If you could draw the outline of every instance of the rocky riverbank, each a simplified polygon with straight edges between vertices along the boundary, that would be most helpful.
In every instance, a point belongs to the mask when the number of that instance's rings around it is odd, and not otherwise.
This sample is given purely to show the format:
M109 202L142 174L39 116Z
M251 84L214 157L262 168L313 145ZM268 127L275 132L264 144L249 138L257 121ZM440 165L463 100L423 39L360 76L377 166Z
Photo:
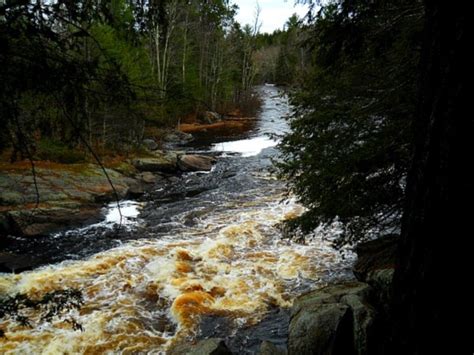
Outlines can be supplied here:
M164 181L174 175L192 171L210 171L215 160L213 156L191 155L176 151L149 150L145 156L139 156L109 166L104 170L97 164L62 164L40 161L35 163L35 179L27 162L11 164L1 163L0 168L0 235L38 236L85 223L90 223L100 217L100 209L104 203L118 198L135 197L140 196L161 180Z

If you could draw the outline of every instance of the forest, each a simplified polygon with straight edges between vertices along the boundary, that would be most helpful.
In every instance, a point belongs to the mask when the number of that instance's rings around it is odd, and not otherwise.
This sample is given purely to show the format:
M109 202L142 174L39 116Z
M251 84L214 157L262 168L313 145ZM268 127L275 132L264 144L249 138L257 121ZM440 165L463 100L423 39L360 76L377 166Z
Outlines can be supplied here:
M226 0L128 0L46 1L0 0L0 353L320 354L458 354L474 352L469 328L456 319L466 313L461 296L466 294L467 248L461 244L468 231L474 177L468 166L472 153L473 120L467 113L468 36L465 11L452 4L434 0L371 1L367 0L302 0L288 5L286 21L272 32L261 31L267 11L278 3L256 2L247 25L236 20L245 2ZM292 11L291 5L305 6L305 16Z

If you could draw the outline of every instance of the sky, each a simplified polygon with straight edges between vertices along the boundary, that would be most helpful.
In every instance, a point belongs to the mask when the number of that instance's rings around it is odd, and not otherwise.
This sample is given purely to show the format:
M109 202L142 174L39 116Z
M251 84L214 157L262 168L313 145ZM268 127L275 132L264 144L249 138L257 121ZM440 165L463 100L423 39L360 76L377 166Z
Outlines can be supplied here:
M279 28L282 29L287 20L293 13L297 13L301 18L307 13L307 6L303 5L294 5L295 0L258 0L258 3L261 9L260 17L261 27L260 32L266 32L270 33ZM235 0L232 2L240 7L237 16L237 21L243 25L248 24L254 25L255 12L257 0Z

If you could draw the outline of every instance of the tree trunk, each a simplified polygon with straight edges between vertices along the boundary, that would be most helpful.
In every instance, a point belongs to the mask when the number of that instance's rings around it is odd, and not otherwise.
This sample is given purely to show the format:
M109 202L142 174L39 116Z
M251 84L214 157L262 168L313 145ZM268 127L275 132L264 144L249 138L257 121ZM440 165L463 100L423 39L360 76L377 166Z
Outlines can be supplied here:
M473 125L472 114L467 111L467 88L468 58L472 58L467 52L466 13L460 7L448 2L426 0L426 25L425 40L421 65L420 107L418 120L415 124L415 155L407 183L407 199L402 226L399 261L394 280L393 324L392 345L386 353L403 354L462 354L455 350L467 336L467 330L473 328L469 324L472 319L465 311L472 309L469 293L463 293L470 278L466 276L461 282L456 282L466 270L466 247L462 245L467 233L472 212L473 180L472 166L473 141ZM466 322L458 321L459 317L465 318ZM472 342L468 353L473 353Z

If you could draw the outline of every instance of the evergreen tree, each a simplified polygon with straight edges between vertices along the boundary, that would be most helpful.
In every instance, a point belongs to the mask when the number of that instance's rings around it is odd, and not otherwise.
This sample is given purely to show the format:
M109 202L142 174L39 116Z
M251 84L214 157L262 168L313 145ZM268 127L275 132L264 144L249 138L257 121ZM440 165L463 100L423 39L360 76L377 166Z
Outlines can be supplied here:
M398 231L407 170L410 159L410 128L415 112L417 67L419 56L420 27L423 11L421 3L411 1L383 2L347 1L343 0L324 5L310 27L311 35L308 45L312 48L311 70L302 79L302 87L291 96L296 109L290 120L291 132L284 137L280 145L284 158L278 164L281 174L288 179L290 188L308 209L302 216L290 222L289 226L307 232L321 224L328 224L337 219L343 223L344 231L339 243L351 242L383 232Z

